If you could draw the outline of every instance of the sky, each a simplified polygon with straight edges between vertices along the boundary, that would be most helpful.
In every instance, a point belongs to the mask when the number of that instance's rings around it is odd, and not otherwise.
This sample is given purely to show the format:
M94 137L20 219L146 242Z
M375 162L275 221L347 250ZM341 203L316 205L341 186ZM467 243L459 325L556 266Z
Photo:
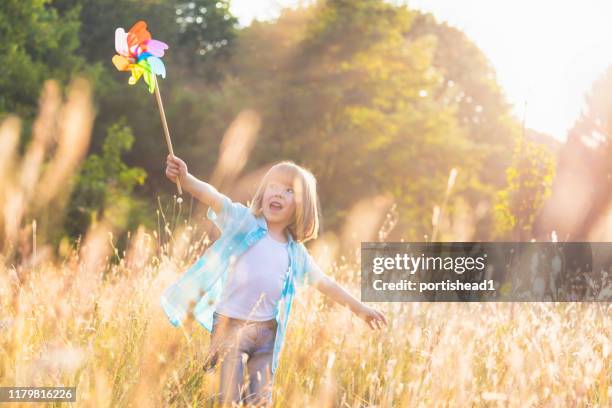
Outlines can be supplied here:
M605 0L436 0L395 0L396 3L407 3L410 7L433 13L436 18L462 30L485 53L496 72L498 81L518 118L525 121L527 127L546 133L561 141L566 139L568 131L583 110L586 93L612 62L612 1ZM253 18L261 20L276 18L281 8L295 6L309 0L233 0L231 10L239 18L241 25L248 25Z

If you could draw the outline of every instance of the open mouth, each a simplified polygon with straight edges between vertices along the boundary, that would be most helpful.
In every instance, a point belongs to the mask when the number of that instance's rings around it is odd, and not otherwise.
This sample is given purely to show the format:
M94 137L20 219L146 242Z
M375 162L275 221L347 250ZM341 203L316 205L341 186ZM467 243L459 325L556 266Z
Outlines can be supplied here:
M281 203L274 201L273 201L269 204L269 208L274 211L278 211L282 210L283 207Z

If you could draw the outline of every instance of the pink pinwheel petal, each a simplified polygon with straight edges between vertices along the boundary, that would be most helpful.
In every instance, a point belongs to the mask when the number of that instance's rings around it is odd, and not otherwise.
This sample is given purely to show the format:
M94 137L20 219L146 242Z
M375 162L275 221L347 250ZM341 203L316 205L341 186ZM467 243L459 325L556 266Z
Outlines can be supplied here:
M115 32L115 47L118 54L128 57L129 55L127 40L127 34L123 28L117 28Z
M163 57L164 53L165 50L168 49L168 45L166 43L156 40L151 39L153 40L149 40L146 44L146 51L157 57Z

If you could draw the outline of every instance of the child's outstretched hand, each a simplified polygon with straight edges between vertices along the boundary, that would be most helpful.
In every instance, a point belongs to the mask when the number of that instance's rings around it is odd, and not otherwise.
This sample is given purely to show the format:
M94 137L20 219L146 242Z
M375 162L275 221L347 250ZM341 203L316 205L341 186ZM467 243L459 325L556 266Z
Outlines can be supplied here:
M188 173L187 166L185 162L176 156L168 155L167 158L167 164L165 173L168 178L174 182L175 182L178 176L180 181L183 181Z
M361 304L361 308L355 313L363 320L373 329L379 329L383 327L388 325L387 319L383 313L375 309L364 304Z

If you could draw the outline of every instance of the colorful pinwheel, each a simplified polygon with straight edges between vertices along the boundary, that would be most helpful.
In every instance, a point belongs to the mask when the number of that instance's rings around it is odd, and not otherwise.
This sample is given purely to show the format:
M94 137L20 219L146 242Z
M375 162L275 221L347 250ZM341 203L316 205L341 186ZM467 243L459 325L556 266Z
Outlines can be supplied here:
M134 85L142 75L150 93L155 92L169 153L173 156L173 150L160 92L157 83L156 75L161 75L164 79L166 75L165 66L160 58L163 57L165 50L168 49L168 45L160 41L152 39L151 33L147 30L147 24L143 21L139 21L130 28L127 34L123 28L117 28L115 31L115 47L118 54L112 58L112 62L119 71L130 71L131 75L128 82L130 85ZM179 195L183 193L178 178L176 181ZM179 197L179 203L183 200Z
M147 29L147 24L143 21L139 21L126 33L123 28L117 28L115 32L115 47L118 54L114 56L112 60L116 68L120 71L131 71L131 76L128 84L133 85L143 76L150 93L154 93L156 81L153 75L161 75L164 79L166 75L165 67L160 57L164 56L164 51L168 49L168 45L160 41L152 39L151 35Z

